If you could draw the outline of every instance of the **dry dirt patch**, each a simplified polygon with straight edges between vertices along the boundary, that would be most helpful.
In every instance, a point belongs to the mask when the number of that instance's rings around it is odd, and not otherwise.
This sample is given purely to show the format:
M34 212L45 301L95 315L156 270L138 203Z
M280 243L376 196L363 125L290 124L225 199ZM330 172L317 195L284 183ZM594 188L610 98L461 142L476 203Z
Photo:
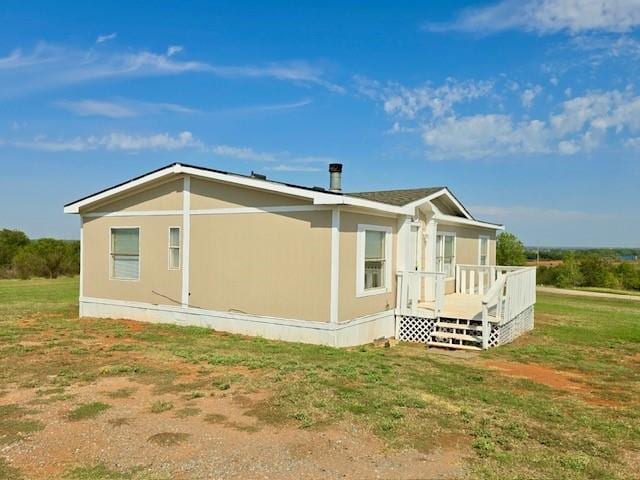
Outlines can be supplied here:
M570 372L558 370L547 366L531 363L528 364L501 360L482 361L483 366L499 371L502 374L510 377L527 379L531 381L560 391L571 392L587 403L598 406L617 407L621 406L620 403L614 400L603 398L587 383L585 375L575 372Z
M89 384L68 386L65 393L74 395L71 399L40 406L33 418L44 422L45 430L31 434L29 438L7 446L2 451L10 466L20 469L27 478L60 478L70 467L102 463L110 469L123 471L143 467L145 471L167 478L188 479L277 478L287 480L311 478L355 478L434 479L459 478L464 474L464 457L470 454L468 438L442 438L428 455L412 449L391 451L383 441L361 426L345 423L321 429L301 429L292 424L270 425L261 422L250 413L259 403L268 399L269 393L265 391L251 392L210 388L203 397L187 398L183 391L158 392L153 383L142 383L127 377L105 377ZM68 421L65 415L76 405L96 401L108 403L111 407L95 418L74 422ZM35 397L34 389L15 388L8 397L10 401L27 401ZM159 413L151 413L150 405L159 400L172 402L177 408ZM193 376L186 375L175 379L175 385L191 381ZM185 408L191 409L192 415L184 416L176 413ZM129 396L107 393L129 391ZM5 398L0 398L0 404L11 403Z

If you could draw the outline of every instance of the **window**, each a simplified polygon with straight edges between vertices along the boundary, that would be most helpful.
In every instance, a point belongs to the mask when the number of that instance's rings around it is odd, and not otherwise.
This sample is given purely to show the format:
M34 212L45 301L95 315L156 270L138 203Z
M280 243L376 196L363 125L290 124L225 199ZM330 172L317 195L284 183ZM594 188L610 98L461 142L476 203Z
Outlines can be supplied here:
M479 238L479 265L489 265L489 237L481 235Z
M111 261L111 278L125 280L138 280L140 272L139 267L140 262L139 239L139 228L111 228L111 235L110 253Z
M180 227L170 227L169 230L169 242L168 247L169 251L168 264L168 268L171 270L176 270L180 269Z
M358 225L357 248L357 273L356 296L374 295L390 291L391 277L391 228L374 225Z
M364 286L365 290L375 288L384 287L385 253L385 233L381 231L365 230L365 257L364 280Z
M455 234L451 233L438 233L436 239L436 272L445 273L447 278L451 278L455 276L454 272L455 262Z

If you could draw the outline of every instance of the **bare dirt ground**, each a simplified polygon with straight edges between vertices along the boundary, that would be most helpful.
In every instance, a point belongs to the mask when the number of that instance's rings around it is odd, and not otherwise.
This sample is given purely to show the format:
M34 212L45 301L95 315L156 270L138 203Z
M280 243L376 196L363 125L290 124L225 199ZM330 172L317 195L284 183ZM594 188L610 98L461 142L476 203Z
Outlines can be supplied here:
M251 408L266 397L267 392L245 393L228 390L206 395L158 392L154 385L141 383L127 377L107 377L86 385L71 385L64 391L66 400L40 404L41 398L34 389L16 388L0 398L0 405L20 404L33 406L35 413L30 418L41 420L46 427L23 440L0 448L0 453L12 467L20 469L27 478L60 478L75 465L102 464L115 471L139 470L161 478L188 479L276 478L281 479L326 478L365 478L432 479L460 478L463 474L463 460L468 451L468 438L449 436L430 452L424 453L413 450L390 450L374 435L353 425L342 424L328 428L308 430L295 427L264 425L251 415ZM67 415L74 405L101 401L111 407L94 418L71 422ZM175 380L179 384L197 383L197 374L189 373ZM151 408L157 401L173 407L160 413L152 413Z
M598 392L589 385L585 376L577 372L560 371L550 367L537 364L530 364L507 361L508 360L492 360L482 362L483 366L496 370L503 375L530 380L531 381L554 389L572 393L580 398L587 403L592 405L612 407L617 407L621 404L614 400L603 398L598 395Z

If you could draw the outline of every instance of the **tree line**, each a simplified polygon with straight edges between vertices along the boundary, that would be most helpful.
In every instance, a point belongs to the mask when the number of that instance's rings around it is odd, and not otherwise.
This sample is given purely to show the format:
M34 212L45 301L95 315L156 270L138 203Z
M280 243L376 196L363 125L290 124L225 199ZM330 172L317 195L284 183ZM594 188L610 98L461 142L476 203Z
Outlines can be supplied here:
M56 278L61 275L78 275L80 268L80 242L48 238L34 239L29 239L25 233L18 230L0 229L0 278L17 278L26 279L34 277Z
M550 285L562 288L591 287L617 289L640 290L640 264L629 261L620 261L620 255L635 256L639 249L592 249L570 250L561 250L562 255L559 255L560 250L551 250L551 254L546 257L561 260L561 263L555 266L539 266L537 270L537 283L541 285ZM530 256L521 241L514 235L510 233L502 233L497 237L496 260L497 265L524 265Z

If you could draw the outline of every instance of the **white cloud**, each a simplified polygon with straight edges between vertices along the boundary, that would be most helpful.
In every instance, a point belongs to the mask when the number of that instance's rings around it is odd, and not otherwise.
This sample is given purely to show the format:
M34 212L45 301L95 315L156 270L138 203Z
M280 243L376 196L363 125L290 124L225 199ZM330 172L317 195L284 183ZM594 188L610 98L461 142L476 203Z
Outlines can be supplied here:
M383 85L376 81L361 77L355 77L357 88L360 93L381 103L386 113L411 119L425 111L434 117L441 117L453 113L453 107L457 104L469 102L491 94L493 87L493 83L488 81L459 81L450 78L442 85L435 87L429 84L413 88L408 88L399 84L391 82Z
M542 87L538 85L527 89L523 91L521 95L521 100L522 104L526 109L530 108L533 104L534 99L542 92Z
M640 132L640 98L630 90L614 91L593 92L561 102L556 112L543 119L529 119L515 120L511 115L497 114L482 114L467 116L450 116L421 124L422 138L427 148L427 157L434 159L467 159L521 155L558 153L562 155L575 155L582 152L590 152L601 146L611 134L630 147L634 147L636 143L633 138L625 140L625 136Z
M169 151L187 148L201 148L203 143L194 138L191 132L184 131L175 136L166 133L154 134L146 136L142 135L131 135L120 133L112 133L101 136L78 137L68 140L52 140L45 136L41 135L27 141L5 141L5 144L15 147L50 152L61 152L66 151L79 152L97 150L139 151L144 150L165 150Z
M464 9L454 22L442 24L426 24L426 29L433 31L455 31L489 33L507 30L521 30L543 34L551 34L559 32L577 33L598 31L609 32L629 32L640 24L640 2L636 0L503 0L486 7L475 7Z
M241 147L225 145L214 145L209 148L209 151L215 155L245 160L268 162L276 161L277 159L275 155L270 153L258 152L248 147Z
M167 57L170 57L179 53L183 51L184 49L182 46L178 45L173 45L169 46L166 53Z
M180 105L169 103L146 102L121 99L107 101L103 100L84 99L76 101L65 100L56 102L55 105L71 112L79 116L102 116L110 118L123 118L164 112L185 113L194 113L196 110Z
M451 158L466 159L471 159L523 153L547 153L549 150L547 137L548 133L545 123L537 120L515 123L508 115L488 114L457 118L448 118L443 121L425 127L422 137L428 148L428 156L433 159L447 159Z
M565 96L567 97L571 97L572 93L572 89L569 87L567 87L564 91Z
M305 85L316 85L337 93L344 93L344 88L325 79L323 69L303 61L281 62L273 62L260 65L220 65L196 61L181 61L175 59L175 45L172 55L141 51L108 52L100 50L80 50L40 43L28 54L19 49L13 50L7 57L0 57L0 96L8 97L39 89L47 89L107 79L199 73L228 78L265 78Z
M103 43L116 38L117 36L117 32L113 32L113 33L105 35L101 35L97 37L96 41L96 45L97 44Z

